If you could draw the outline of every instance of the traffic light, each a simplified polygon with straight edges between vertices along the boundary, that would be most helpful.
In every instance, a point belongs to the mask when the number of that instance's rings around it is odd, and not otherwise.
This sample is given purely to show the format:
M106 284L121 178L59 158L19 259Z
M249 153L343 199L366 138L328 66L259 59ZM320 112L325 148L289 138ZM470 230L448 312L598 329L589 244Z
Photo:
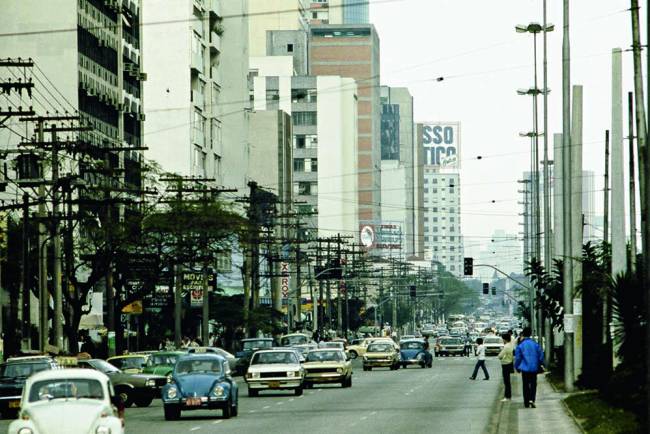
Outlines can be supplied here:
M409 287L410 293L410 297L412 298L416 298L417 294L416 293L416 286L414 285L410 285Z
M492 295L495 296L496 296L496 287L492 287Z
M464 275L467 276L472 276L473 274L473 258L469 257L468 258L464 258Z
M485 295L489 295L489 290L490 286L489 283L483 283L483 294Z

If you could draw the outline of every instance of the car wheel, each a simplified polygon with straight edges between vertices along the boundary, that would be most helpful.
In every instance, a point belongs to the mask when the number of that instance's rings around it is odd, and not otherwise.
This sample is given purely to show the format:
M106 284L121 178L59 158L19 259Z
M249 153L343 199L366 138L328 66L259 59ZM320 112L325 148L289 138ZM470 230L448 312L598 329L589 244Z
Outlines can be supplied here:
M407 364L405 363L404 363L400 366L404 369L408 368L407 367Z
M117 394L120 398L125 408L130 408L133 403L133 399L131 395L132 394L130 390L126 388L119 388L116 392L118 393Z
M238 416L238 405L233 405L231 408L231 416L234 417Z
M137 407L149 407L153 400L153 397L138 397L134 399L134 402Z
M230 401L228 401L222 410L222 417L223 419L227 419L231 418L232 414L232 406Z
M248 392L248 396L251 397L255 397L259 396L259 391L255 389L253 389L249 387Z
M296 396L302 396L303 394L303 388L301 387L299 387L294 390L295 397Z
M349 354L351 359L356 359L358 357L358 353L357 352L353 350L354 351L350 351Z
M304 383L304 388L309 389L313 389L314 385L313 383Z
M372 371L372 367L370 366L368 366L367 369L367 371Z
M181 414L181 410L179 406L177 405L165 405L164 408L164 414L165 420L177 420L179 419Z

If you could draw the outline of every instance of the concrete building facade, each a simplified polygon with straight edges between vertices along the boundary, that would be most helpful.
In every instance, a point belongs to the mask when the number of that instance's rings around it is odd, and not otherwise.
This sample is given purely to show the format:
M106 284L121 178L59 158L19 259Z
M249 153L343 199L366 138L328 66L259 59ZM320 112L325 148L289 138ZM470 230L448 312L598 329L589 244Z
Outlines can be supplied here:
M380 126L381 114L380 91L380 49L378 36L373 25L319 25L310 27L310 73L317 76L330 75L355 79L358 96L358 148L357 159L359 220L374 221L381 221L381 167ZM327 92L337 93L340 89L331 89Z
M309 15L309 20L311 25L328 24L344 24L343 17L344 11L343 4L343 0L311 0Z
M257 57L266 55L267 41L267 32L274 30L301 30L306 31L309 23L308 12L309 4L308 0L248 0L249 39L249 50L250 56Z
M368 24L370 19L369 14L369 1L351 0L343 0L343 23L348 24Z

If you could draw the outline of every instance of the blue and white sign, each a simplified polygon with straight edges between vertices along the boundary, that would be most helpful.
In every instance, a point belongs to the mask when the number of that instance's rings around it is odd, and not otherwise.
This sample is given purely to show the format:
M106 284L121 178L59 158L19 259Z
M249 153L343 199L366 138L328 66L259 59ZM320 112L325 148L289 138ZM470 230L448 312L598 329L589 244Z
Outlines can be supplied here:
M444 122L442 123L427 123L423 124L423 129L424 165L431 167L460 169L460 122Z

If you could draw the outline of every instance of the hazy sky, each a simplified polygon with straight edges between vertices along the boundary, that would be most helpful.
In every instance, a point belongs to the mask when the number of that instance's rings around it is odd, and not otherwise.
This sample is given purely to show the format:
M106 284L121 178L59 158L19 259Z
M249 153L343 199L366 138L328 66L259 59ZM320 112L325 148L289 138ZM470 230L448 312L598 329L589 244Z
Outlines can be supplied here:
M528 88L533 86L533 36L515 33L515 25L542 21L542 0L376 0L371 6L371 20L377 28L381 42L382 83L391 86L407 86L415 97L415 121L460 121L462 125L462 225L467 247L487 242L495 229L504 229L513 234L520 231L518 180L529 166L530 139L519 138L518 133L532 130L532 102L530 97L516 95L517 88ZM584 85L584 168L596 172L596 205L598 214L602 215L604 136L611 123L611 48L631 46L629 0L572 0L572 83ZM549 142L552 153L552 134L561 132L561 84L562 0L548 0L548 22L556 25L555 31L549 34ZM624 56L624 93L632 90L632 55L628 51ZM541 89L541 40L539 36L539 69ZM441 76L446 78L443 82L430 81ZM542 106L540 97L540 132Z

